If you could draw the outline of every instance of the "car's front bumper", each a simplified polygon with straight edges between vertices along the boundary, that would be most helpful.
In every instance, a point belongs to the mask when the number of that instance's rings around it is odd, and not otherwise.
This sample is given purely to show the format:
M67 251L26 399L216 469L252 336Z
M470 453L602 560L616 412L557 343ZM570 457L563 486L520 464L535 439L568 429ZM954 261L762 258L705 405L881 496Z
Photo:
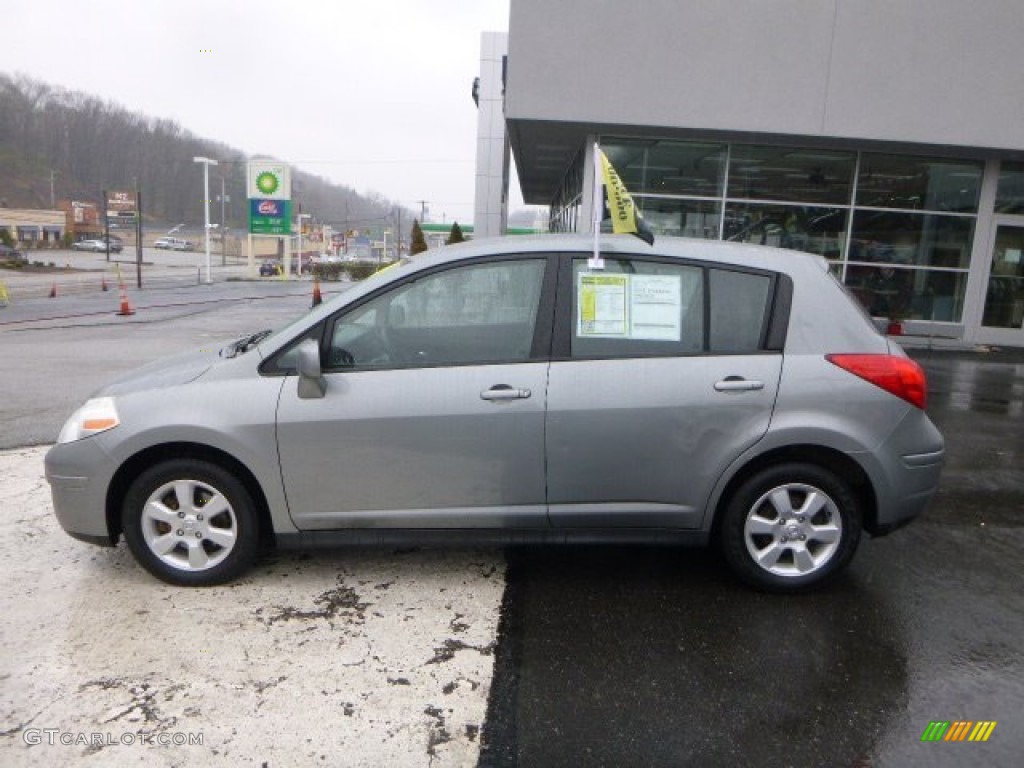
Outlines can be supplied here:
M62 528L72 537L95 544L113 545L117 541L111 536L106 514L106 500L112 463L96 438L88 438L71 443L54 445L45 456L45 476L50 485L54 512Z

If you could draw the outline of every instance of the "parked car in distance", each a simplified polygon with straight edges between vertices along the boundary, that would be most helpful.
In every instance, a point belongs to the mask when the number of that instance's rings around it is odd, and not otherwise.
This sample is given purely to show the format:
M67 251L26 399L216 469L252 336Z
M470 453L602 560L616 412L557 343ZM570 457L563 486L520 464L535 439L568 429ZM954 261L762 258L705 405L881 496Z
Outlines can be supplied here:
M183 251L187 251L192 250L194 246L192 242L184 239L172 237L161 237L154 242L154 247L160 249Z
M107 243L101 239L88 239L74 242L71 247L75 250L94 252L106 253L108 249ZM119 253L123 250L123 246L121 242L112 238L109 242L109 248L110 252Z
M7 261L27 261L23 253L9 246L0 243L0 260Z
M646 542L660 544L717 544L729 565L746 583L768 591L795 592L822 584L849 564L863 533L886 534L923 512L936 490L944 455L944 439L925 413L926 383L922 369L878 331L817 256L761 246L664 238L650 247L629 236L602 238L600 263L591 263L591 239L577 235L488 239L438 249L359 282L277 332L258 332L223 347L153 364L100 390L71 416L44 460L57 518L70 536L112 546L123 536L136 560L159 579L185 586L231 581L253 566L262 541L302 548L343 543Z
M259 271L260 276L274 276L281 275L283 272L281 262L276 260L268 260L260 264Z

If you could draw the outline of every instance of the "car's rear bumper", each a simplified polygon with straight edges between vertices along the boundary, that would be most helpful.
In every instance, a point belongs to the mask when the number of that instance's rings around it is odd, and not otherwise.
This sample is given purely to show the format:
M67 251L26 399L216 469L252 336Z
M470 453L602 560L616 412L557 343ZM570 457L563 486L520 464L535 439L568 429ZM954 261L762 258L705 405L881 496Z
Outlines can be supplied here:
M885 443L869 454L859 457L869 473L875 494L875 514L865 519L865 529L871 534L877 536L886 534L906 524L926 510L938 488L941 471L945 461L945 449L943 437L924 413L916 410L908 415Z

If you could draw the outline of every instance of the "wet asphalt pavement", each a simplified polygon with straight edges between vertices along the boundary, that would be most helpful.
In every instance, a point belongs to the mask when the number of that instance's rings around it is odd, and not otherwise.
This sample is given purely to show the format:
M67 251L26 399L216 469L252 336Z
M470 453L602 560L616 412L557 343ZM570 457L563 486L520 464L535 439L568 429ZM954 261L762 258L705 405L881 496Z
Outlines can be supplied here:
M930 413L947 437L948 463L940 490L927 516L888 537L864 541L849 571L826 590L798 598L760 595L736 584L713 552L623 548L525 549L510 553L495 669L480 766L500 766L1019 766L1024 752L1024 468L1024 353L922 352L913 354L930 373ZM925 729L933 721L997 721L987 743L921 742Z

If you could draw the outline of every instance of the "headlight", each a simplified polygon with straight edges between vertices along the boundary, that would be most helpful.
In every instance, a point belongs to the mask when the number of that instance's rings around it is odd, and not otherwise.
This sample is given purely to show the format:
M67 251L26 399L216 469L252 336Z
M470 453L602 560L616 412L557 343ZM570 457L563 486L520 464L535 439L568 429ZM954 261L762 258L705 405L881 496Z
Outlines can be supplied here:
M68 443L106 431L119 425L119 419L113 398L109 397L102 397L89 400L70 417L59 434L58 443Z

